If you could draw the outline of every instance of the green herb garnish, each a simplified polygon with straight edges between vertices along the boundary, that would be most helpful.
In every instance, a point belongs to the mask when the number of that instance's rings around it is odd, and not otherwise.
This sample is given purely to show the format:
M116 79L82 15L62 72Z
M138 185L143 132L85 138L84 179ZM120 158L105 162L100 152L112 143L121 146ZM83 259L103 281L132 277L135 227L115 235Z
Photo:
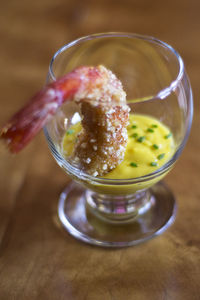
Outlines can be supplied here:
M69 129L69 131L68 129L66 133L68 134L66 135L70 135L74 133L74 130L72 129Z
M131 162L130 165L132 167L138 167L137 163Z
M137 125L132 125L131 127L132 129L136 129L137 127Z
M151 128L149 128L148 127L147 132L149 132L153 133L155 131Z
M138 137L138 133L135 133L130 136L134 138Z
M156 124L152 124L153 129L154 128L157 128L159 126Z
M159 155L156 157L160 160L164 158L165 154L166 153L163 153Z
M151 161L150 166L157 166L158 165L157 162L152 162Z
M137 141L141 143L145 140L146 137L144 136L142 136L138 138Z
M164 136L165 139L167 139L171 137L172 135L172 133L167 134L169 135Z
M157 144L153 144L153 148L155 149L159 149L159 146Z

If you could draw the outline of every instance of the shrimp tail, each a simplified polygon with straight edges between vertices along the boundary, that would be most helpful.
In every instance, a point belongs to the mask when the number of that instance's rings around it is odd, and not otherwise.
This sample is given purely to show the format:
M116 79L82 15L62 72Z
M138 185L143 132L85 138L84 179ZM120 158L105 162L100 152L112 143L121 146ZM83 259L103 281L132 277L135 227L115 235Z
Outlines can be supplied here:
M73 99L77 92L86 89L89 82L95 81L99 74L94 67L79 67L61 78L51 83L43 88L42 90L32 97L30 101L18 112L1 128L0 133L0 138L5 141L11 153L17 153L23 149L35 136L42 128L55 114L58 108L66 101Z

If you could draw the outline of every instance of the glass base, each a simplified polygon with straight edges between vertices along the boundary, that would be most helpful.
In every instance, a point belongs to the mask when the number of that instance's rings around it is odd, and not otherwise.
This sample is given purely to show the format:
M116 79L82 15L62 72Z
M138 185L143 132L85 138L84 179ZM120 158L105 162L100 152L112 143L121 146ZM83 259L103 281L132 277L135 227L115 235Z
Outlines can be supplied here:
M122 196L112 201L110 196L105 196L106 200L101 197L95 202L95 196L92 196L92 192L85 190L82 186L73 182L61 193L58 209L58 214L61 222L67 231L76 238L87 243L99 246L108 247L124 247L138 244L164 232L174 221L176 213L176 203L173 195L167 187L161 181L148 190L141 193L131 201L130 198L124 200ZM94 194L97 198L99 194Z

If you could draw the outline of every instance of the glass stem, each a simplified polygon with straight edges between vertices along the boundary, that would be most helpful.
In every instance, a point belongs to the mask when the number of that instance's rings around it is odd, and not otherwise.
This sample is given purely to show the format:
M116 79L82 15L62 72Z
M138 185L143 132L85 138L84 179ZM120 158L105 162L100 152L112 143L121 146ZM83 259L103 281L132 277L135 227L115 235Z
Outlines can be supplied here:
M139 192L129 195L122 195L124 196L116 195L112 195L98 194L87 189L86 194L86 200L87 206L91 211L94 214L105 221L112 223L127 223L132 221L137 218L150 209L154 202L154 199L149 190L143 190Z

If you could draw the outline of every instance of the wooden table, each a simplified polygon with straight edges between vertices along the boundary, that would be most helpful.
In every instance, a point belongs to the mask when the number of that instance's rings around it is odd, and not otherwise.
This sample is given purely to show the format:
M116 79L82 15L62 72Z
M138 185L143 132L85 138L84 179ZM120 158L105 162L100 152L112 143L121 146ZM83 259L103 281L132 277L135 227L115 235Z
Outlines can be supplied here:
M2 145L0 149L1 156L0 205L0 300L60 299L115 300L121 299L149 300L195 300L200 299L200 193L199 172L200 168L199 107L198 98L200 94L199 72L200 66L200 2L195 0L153 1L121 1L115 0L107 1L49 0L37 1L11 0L1 2L0 33L1 38L0 51L0 66L1 78L0 82L1 100L0 120L1 124L24 103L37 90L43 85L51 56L62 45L78 37L95 32L114 31L126 31L155 36L167 42L179 51L184 60L193 87L195 106L194 122L188 144L176 166L165 180L176 195L178 206L178 214L174 225L161 236L138 246L116 250L93 247L79 242L62 230L56 214L58 197L68 180L65 174L56 164L47 148L47 146L42 133L28 147L17 156L10 156Z

